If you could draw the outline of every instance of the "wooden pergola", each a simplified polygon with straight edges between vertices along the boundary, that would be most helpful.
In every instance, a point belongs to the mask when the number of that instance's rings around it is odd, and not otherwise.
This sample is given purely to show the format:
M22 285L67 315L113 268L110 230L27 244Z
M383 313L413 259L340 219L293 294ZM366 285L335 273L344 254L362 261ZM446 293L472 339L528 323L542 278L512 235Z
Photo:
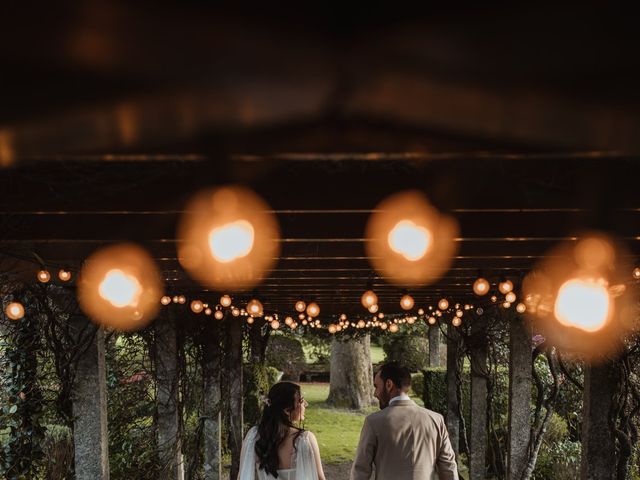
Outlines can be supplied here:
M85 258L99 246L130 240L145 246L161 268L169 294L216 295L192 280L181 267L176 255L176 224L189 198L202 188L235 182L251 187L268 202L281 224L281 252L274 267L252 293L261 297L266 310L285 312L300 298L318 302L326 316L361 313L359 297L369 284L375 288L383 311L397 311L401 290L374 270L364 248L366 221L379 202L392 193L415 188L426 193L435 206L459 220L458 250L450 270L437 283L410 289L419 305L434 304L442 296L473 304L472 284L480 272L494 284L503 277L517 282L558 242L575 239L588 228L610 231L626 243L632 259L640 255L640 197L636 191L640 170L640 117L635 92L638 58L633 50L634 24L611 11L597 12L583 5L579 18L550 4L527 14L503 5L457 11L439 7L419 12L386 11L376 6L361 19L359 12L267 13L247 22L235 11L192 3L186 6L124 3L64 6L62 19L37 25L19 44L12 40L33 12L15 6L16 21L0 32L0 54L6 74L0 78L0 192L0 255L27 280L39 269L38 256L49 267L69 267L76 272ZM600 444L605 433L593 427L583 453L595 459L584 467L584 478L597 478L610 452ZM519 324L513 347L514 369L530 372L530 334ZM479 446L472 460L472 479L483 474L484 450ZM527 446L514 438L511 459L518 462ZM515 409L530 404L523 382ZM46 5L35 17L47 18L55 7ZM96 368L97 346L86 366ZM476 381L475 400L487 393ZM596 378L607 379L604 367L593 371ZM585 386L585 404L595 400L589 391ZM602 426L595 411L590 424Z

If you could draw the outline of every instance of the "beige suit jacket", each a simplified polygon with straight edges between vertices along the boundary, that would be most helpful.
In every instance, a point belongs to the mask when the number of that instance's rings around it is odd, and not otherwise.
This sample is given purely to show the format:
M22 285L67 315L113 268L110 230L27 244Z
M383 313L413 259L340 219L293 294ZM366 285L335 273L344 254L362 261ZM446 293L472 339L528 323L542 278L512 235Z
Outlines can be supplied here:
M370 415L365 419L354 463L351 472L350 480L369 480L375 464L375 480L384 480L458 480L457 465L444 420L443 416L430 410L420 407L410 400L397 400L385 409Z

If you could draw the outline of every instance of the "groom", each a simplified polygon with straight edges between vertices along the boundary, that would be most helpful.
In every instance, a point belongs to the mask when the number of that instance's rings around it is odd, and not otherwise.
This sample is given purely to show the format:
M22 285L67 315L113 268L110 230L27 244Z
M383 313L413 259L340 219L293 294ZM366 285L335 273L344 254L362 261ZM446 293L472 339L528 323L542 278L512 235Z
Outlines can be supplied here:
M458 480L457 465L443 417L439 414L416 405L407 394L411 384L411 377L408 369L396 363L387 363L380 368L374 378L375 394L380 404L381 411L371 414L365 419L354 463L351 472L350 480L369 480L375 464L375 480L432 480L438 478L442 480Z

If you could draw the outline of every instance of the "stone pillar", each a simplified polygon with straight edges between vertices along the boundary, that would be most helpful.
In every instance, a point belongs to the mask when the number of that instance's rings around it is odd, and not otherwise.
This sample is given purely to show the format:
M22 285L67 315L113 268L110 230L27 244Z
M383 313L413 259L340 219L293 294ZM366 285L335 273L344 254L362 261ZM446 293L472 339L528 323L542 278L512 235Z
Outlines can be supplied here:
M156 397L157 419L157 440L159 457L161 468L161 478L168 480L182 480L184 476L184 470L182 462L180 418L180 405L178 395L179 380L178 375L178 349L175 322L176 306L170 305L167 309L168 315L158 318L155 323L155 353L157 386Z
M486 426L487 418L487 376L488 372L487 365L488 347L486 333L486 321L482 316L475 318L472 328L470 342L471 372L471 410L469 480L484 480L485 476L487 443L487 430Z
M616 389L616 374L613 362L607 361L599 365L592 365L585 368L583 402L582 445L581 480L606 480L615 478L616 471L615 438L609 427L608 417L612 404L612 396Z
M459 405L457 395L457 388L456 369L459 361L458 354L458 349L459 335L456 327L449 324L447 336L447 368L446 372L447 388L447 407L446 422L449 435L453 449L457 457L459 453L459 443L460 445L459 434L460 424Z
M439 326L436 324L429 326L429 331L428 335L429 343L429 367L440 367L440 333Z
M104 331L91 324L84 316L73 316L70 323L70 330L76 343L79 353L75 375L72 396L72 408L74 419L74 454L75 476L77 480L109 480L107 413L107 402L105 360L105 344Z
M507 461L507 480L520 480L528 458L528 448L530 432L530 412L532 380L532 336L530 330L521 317L517 317L510 323L509 398L509 439Z
M242 322L239 318L228 317L228 336L226 344L227 363L226 367L228 372L229 407L229 448L231 452L232 460L230 476L231 480L237 478L239 470L240 458L244 429L243 410L243 383L242 360L242 349L243 327Z
M204 408L204 480L222 480L221 440L222 423L221 412L221 366L220 323L209 325L203 346Z

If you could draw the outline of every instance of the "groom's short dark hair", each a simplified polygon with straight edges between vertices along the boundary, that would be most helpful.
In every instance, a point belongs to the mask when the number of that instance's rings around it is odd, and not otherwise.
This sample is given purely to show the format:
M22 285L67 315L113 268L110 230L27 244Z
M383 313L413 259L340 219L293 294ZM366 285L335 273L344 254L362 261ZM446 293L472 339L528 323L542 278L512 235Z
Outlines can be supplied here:
M411 385L411 375L409 369L397 362L389 362L381 366L378 371L383 382L387 380L391 380L397 388L404 390L409 388Z

